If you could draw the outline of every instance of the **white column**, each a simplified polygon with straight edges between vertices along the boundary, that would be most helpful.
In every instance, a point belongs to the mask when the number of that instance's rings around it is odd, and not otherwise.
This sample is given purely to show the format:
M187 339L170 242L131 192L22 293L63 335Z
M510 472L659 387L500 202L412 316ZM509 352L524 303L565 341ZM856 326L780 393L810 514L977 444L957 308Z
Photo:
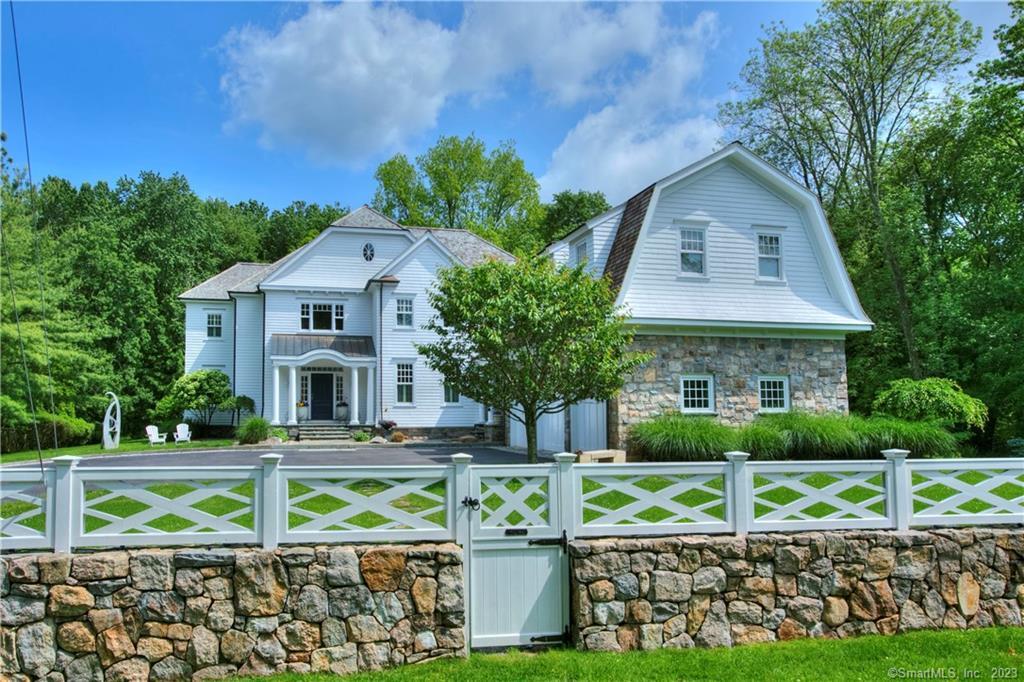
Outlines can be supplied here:
M289 365L289 384L288 388L289 392L288 421L288 425L294 425L298 423L297 420L297 370L295 365Z
M353 367L351 371L352 378L351 399L351 421L355 424L362 424L359 414L359 377L360 373L358 367Z
M274 425L280 425L280 367L275 364L272 366L273 406L273 410L271 422Z
M377 423L376 402L375 397L376 377L376 367L370 367L367 371L367 423L374 425Z

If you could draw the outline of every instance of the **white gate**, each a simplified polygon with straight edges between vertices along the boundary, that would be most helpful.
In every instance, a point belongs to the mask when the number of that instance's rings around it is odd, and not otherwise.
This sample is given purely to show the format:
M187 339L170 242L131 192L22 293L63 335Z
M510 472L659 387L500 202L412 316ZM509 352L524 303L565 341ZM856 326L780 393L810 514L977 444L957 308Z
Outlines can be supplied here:
M561 452L565 450L565 422L564 413L544 414L538 419L537 432L538 450L554 452ZM524 448L527 446L525 426L512 417L508 418L510 434L510 446Z
M604 450L607 446L607 409L605 401L585 400L570 406L571 438L571 451Z
M570 476L567 467L563 475L560 469L566 465L470 466L469 495L461 501L468 524L467 572L470 646L475 648L524 645L562 641L566 638L569 612L569 590L568 567L562 486L568 484Z

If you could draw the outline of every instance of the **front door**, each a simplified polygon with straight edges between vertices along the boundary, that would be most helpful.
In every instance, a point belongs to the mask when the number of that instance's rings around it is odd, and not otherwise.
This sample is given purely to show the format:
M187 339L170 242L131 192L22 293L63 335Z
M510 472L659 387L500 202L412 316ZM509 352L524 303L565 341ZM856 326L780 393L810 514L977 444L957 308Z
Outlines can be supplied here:
M310 419L315 420L332 420L334 415L333 386L333 375L328 373L312 373L310 377Z

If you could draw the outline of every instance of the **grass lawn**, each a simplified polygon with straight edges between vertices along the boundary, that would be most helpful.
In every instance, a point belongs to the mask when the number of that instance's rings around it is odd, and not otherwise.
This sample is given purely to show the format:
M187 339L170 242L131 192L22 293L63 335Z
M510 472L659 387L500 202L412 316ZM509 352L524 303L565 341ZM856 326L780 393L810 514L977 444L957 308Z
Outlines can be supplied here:
M172 435L168 433L169 443L164 446L150 446L146 438L122 438L118 449L104 450L101 444L92 444L43 450L42 455L44 460L60 456L70 456L85 457L89 456L123 454L135 452L144 452L169 451L188 449L216 448L229 446L234 444L233 439L213 439L197 440L179 445L174 445ZM33 450L0 454L0 464L7 464L19 462L36 460L38 454Z
M565 649L536 654L514 651L503 654L474 654L467 660L442 660L354 677L383 682L390 680L484 680L491 682L530 680L704 680L744 682L766 680L789 682L824 680L875 681L894 679L969 679L964 670L977 671L974 680L1024 679L1024 628L991 628L971 631L917 632L890 637L872 636L843 640L806 640L722 649L661 650L652 652L610 653L583 653ZM242 678L272 682L325 682L337 680L337 675L283 674L260 678ZM956 672L940 678L948 668Z

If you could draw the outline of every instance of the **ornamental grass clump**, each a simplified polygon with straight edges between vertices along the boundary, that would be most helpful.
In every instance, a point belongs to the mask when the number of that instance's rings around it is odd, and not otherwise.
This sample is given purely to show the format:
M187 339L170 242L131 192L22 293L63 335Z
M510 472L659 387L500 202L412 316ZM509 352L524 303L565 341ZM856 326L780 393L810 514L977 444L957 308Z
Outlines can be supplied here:
M930 458L948 458L958 456L958 439L939 422L933 421L915 421L883 416L875 416L868 418L850 417L853 429L859 432L865 444L865 457L878 457L882 450L895 448L910 450L911 457Z
M795 411L787 413L763 415L758 417L755 424L778 432L785 444L785 459L851 459L864 457L866 449L864 437L852 427L850 418L842 415L822 414Z
M236 436L240 444L253 444L261 442L268 439L271 434L271 426L267 420L260 417L253 416L247 419L236 429Z
M648 461L703 461L723 458L724 452L735 449L737 441L737 431L708 417L689 416L680 414L669 414L660 416L632 427L627 441L630 453Z

